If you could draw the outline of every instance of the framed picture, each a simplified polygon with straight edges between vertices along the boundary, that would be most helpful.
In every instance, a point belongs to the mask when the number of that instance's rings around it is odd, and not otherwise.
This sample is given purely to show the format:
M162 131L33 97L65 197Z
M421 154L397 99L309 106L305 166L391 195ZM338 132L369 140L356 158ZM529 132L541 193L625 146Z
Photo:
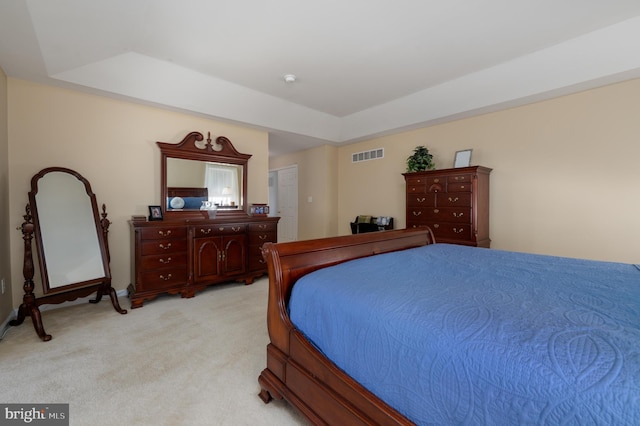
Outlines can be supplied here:
M469 149L465 150L457 151L455 154L454 164L453 167L456 168L462 167L466 167L470 166L470 162L472 153L472 149Z
M149 221L152 221L163 220L163 216L161 208L161 206L157 205L159 206L149 206Z
M269 213L269 206L265 204L252 204L250 207L250 214L253 216L267 216Z

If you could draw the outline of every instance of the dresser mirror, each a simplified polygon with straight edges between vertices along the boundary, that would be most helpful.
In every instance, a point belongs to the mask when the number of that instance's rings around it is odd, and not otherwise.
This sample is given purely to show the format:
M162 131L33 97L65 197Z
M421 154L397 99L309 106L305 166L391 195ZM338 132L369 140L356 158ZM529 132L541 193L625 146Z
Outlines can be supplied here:
M252 155L239 153L226 137L220 136L213 142L209 133L206 141L200 132L191 132L179 143L156 142L161 151L161 203L164 219L183 219L206 218L212 217L205 210L213 207L219 216L224 217L238 215L247 216L246 188L248 160Z
M41 170L32 178L28 204L26 208L25 221L21 228L25 245L24 266L23 270L25 278L23 303L19 308L17 320L12 321L12 325L20 325L26 316L31 316L37 333L45 341L52 339L44 330L38 305L53 304L77 299L97 291L97 297L90 302L97 303L103 295L109 295L116 312L127 313L119 306L115 291L111 286L111 278L107 240L109 222L106 218L106 208L103 204L102 219L99 213L95 196L92 192L89 182L77 172L65 168L54 167ZM44 296L36 297L33 292L34 288L33 280L34 272L31 243L35 234L36 245Z

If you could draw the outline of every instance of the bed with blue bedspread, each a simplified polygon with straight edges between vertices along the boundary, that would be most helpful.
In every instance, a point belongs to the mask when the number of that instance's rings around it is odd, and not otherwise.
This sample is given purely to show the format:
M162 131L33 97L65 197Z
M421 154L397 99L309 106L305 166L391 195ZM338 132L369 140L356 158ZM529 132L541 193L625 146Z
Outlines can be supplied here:
M287 399L314 423L349 424L557 424L640 425L640 267L634 265L544 256L445 244L433 244L428 234L424 243L385 248L383 237L361 241L342 237L315 245L266 249L267 260L274 263L271 297L283 297L269 313L271 343L267 350L268 366L260 377L265 401L275 395ZM392 242L396 235L411 235L408 231L393 231ZM327 409L339 412L337 419L326 414ZM271 327L277 319L285 322Z
M640 372L640 270L636 266L510 252L447 244L434 244L421 247L359 259L316 271L301 278L293 288L289 305L291 322L335 364L363 385L417 424L640 424L640 382L632 383Z

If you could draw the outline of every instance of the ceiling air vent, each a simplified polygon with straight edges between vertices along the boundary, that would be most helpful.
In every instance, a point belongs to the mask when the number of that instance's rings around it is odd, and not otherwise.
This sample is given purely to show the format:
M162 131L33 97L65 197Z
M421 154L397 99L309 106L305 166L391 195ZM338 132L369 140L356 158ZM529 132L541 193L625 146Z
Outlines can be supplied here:
M365 151L352 154L352 163L372 160L379 159L384 157L384 148L379 148L368 151Z

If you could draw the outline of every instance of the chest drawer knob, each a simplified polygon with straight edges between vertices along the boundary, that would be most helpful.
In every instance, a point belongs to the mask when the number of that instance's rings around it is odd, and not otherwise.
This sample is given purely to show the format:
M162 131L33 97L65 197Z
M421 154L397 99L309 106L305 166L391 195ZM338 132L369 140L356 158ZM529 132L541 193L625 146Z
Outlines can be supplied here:
M456 202L460 199L458 197L452 198L454 197L450 197L447 199L451 202Z
M439 209L435 209L432 211L436 214L439 213Z
M171 230L165 231L159 230L158 233L160 236L166 237L170 235L171 235L172 231Z
M159 244L159 247L165 250L169 249L169 247L170 249L172 245L173 244L169 243L165 246L164 244Z
M420 198L416 198L416 201L420 203L422 203L426 201L426 198L424 197Z
M464 231L463 228L458 228L460 229L454 228L453 227L453 232L456 233L462 233Z
M172 257L167 258L166 260L162 258L160 259L159 260L160 263L166 264L170 263L172 259L171 258Z
M205 235L209 234L212 230L210 228L205 230L205 229L200 228L202 229L200 229L201 234L205 234Z
M434 183L439 183L440 179L439 178L435 178L434 181Z
M235 232L239 232L241 228L242 227L232 227L232 230Z
M422 212L420 211L413 211L413 215L416 216L420 216Z
M462 217L464 213L460 212L461 213L453 212L453 216L457 218L458 218Z
M258 239L265 240L269 237L268 236L263 234L264 235L259 235L258 237L260 238Z
M438 224L434 224L433 227L437 229L438 229L440 225Z
M165 277L164 275L160 275L160 277L159 278L165 281L171 280L172 276L173 275L169 274Z

